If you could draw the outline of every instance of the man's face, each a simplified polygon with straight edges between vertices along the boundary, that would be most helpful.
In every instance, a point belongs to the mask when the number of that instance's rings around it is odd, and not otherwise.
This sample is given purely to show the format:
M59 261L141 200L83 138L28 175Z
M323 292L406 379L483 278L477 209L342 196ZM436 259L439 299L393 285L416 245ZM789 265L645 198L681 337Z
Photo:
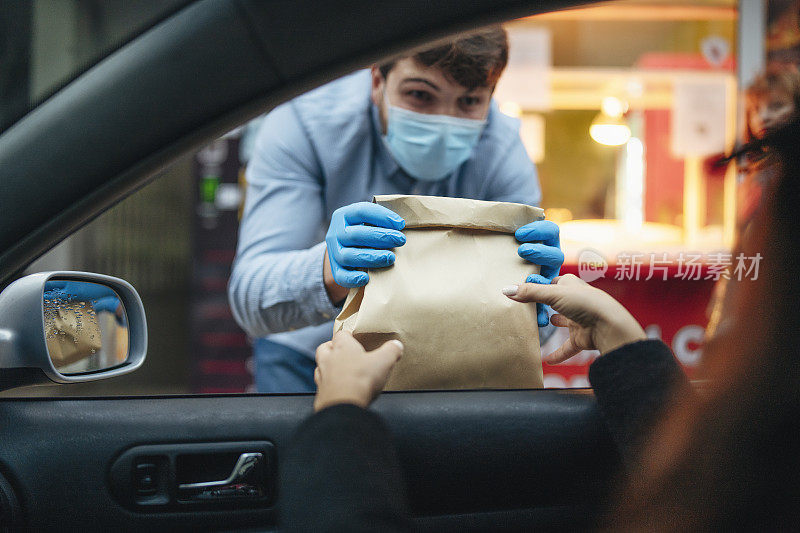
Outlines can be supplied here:
M487 117L493 87L479 87L469 90L447 77L443 71L434 67L426 67L412 58L405 58L397 61L384 80L377 66L372 66L372 87L371 98L380 111L382 127L386 132L387 104L425 114L447 115L455 117L481 120Z

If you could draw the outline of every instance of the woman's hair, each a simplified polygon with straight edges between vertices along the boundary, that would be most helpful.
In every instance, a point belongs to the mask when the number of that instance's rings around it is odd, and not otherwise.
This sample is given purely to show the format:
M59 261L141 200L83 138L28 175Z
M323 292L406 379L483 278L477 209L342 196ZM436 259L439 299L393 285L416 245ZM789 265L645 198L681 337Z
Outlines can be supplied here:
M751 142L757 137L751 129L749 117L753 113L757 112L757 107L759 103L769 98L772 93L781 93L790 97L794 104L795 110L800 110L800 72L795 64L774 63L767 66L762 74L755 78L745 92L745 112L746 116L744 138L745 142Z
M755 231L750 232L733 256L761 257L757 279L730 282L733 291L728 312L733 314L733 327L711 341L705 346L704 375L709 378L693 402L678 397L672 414L654 431L611 518L614 528L659 530L794 529L800 524L800 335L800 219L797 215L800 201L800 121L796 118L747 148L765 152L779 168L779 177L765 189L764 203L753 222Z

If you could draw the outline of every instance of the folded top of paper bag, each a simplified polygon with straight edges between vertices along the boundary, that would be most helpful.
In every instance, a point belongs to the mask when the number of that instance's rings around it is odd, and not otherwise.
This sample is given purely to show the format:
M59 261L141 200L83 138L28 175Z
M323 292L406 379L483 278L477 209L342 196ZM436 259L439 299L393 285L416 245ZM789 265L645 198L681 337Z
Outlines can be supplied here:
M487 230L508 233L513 233L520 227L533 221L544 219L544 211L539 208L523 204L444 197L397 195L374 196L374 202L391 210L404 218L407 228L434 227L456 227Z

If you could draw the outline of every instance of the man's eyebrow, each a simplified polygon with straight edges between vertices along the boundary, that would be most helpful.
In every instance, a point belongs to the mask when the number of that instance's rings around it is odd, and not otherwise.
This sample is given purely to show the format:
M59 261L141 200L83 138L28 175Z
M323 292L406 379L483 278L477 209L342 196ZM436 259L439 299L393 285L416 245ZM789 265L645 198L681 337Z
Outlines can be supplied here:
M423 83L429 86L438 92L440 89L438 86L426 79L422 78L404 78L401 83L410 82L418 82Z

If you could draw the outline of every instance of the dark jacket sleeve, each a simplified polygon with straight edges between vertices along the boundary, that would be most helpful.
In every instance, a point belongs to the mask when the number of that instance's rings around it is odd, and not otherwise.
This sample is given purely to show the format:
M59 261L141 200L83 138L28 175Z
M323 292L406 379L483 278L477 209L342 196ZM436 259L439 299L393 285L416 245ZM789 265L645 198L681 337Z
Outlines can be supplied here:
M281 463L280 523L282 531L407 531L411 528L404 483L391 434L377 415L365 409L352 405L341 404L324 409L307 419L298 430Z
M589 378L602 415L625 463L629 465L636 456L638 449L654 424L675 399L689 400L693 393L686 377L670 350L663 342L655 340L644 340L623 346L606 354L595 361L589 369Z

